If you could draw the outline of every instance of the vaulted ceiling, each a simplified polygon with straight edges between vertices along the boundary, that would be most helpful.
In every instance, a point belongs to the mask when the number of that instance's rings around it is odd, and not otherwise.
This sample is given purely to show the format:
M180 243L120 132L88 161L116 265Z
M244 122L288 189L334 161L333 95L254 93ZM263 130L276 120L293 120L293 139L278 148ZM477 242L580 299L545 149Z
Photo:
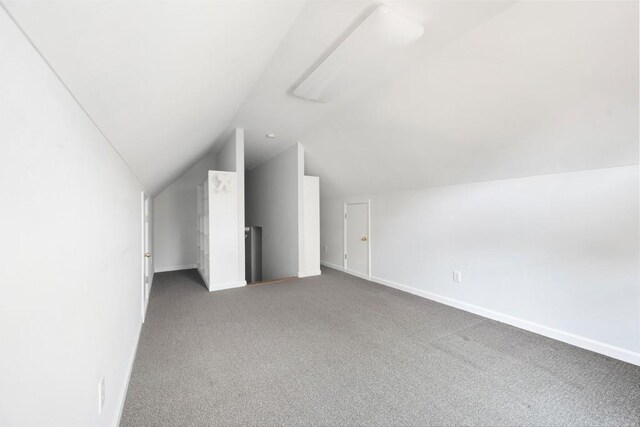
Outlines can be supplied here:
M323 196L369 194L383 191L488 180L638 163L638 2L389 1L390 6L425 25L425 35L392 63L390 77L374 86L349 93L326 105L292 97L293 86L376 5L369 1L129 2L7 2L7 7L18 23L137 175L153 193L163 188L223 139L236 126L245 128L247 167L253 167L299 140L306 148L307 173L321 175ZM276 139L265 139L265 133L275 133Z
M153 193L159 191L210 150L242 104L303 7L303 3L284 1L218 1L214 2L170 1L10 1L3 2L12 16L141 181Z
M322 174L324 195L361 195L395 190L513 178L634 164L638 163L639 150L638 23L638 2L526 1L517 3L470 29L436 51L428 52L417 45L411 64L386 84L372 89L308 128L298 138L307 149L307 172Z

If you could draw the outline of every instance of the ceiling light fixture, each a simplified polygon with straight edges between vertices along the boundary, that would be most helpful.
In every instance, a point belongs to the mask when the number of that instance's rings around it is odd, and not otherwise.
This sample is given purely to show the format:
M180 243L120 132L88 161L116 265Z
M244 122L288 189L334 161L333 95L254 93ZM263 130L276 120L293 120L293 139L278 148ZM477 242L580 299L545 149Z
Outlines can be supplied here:
M294 89L294 95L303 99L325 103L333 100L345 91L357 86L364 81L374 79L376 74L383 72L387 68L389 60L399 49L407 46L421 38L425 27L384 5L380 5L333 51Z
M267 133L266 135L265 133L265 138L272 139L274 139L276 137L275 134L271 133Z

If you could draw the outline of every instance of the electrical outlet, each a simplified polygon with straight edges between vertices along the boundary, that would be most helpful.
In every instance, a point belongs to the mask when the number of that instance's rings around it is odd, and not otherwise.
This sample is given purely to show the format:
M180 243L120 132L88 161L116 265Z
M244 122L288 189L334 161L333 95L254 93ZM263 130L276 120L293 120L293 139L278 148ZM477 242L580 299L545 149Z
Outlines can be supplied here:
M453 282L458 283L462 283L462 274L460 271L454 270L453 271Z
M104 406L105 398L105 379L106 378L102 377L98 385L98 413L101 414L103 410Z

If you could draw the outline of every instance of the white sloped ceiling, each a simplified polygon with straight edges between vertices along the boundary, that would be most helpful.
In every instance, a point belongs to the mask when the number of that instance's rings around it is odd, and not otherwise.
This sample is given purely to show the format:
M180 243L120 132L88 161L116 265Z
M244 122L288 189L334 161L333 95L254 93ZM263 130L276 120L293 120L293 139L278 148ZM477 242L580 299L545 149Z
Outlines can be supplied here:
M292 25L304 4L290 1L86 1L5 1L5 5L9 12L135 173L151 193L156 193L176 178L210 149L226 128Z
M526 1L517 3L465 33L435 52L415 55L414 61L387 84L373 89L310 127L298 138L306 148L308 172L322 175L324 196L368 194L395 190L503 179L626 165L638 164L638 2L602 2Z
M502 179L638 163L638 2L592 2L536 1L514 2L410 2L398 1L389 5L424 24L426 34L404 54L395 74L384 83L328 104L311 103L292 97L288 91L352 23L357 21L372 3L308 3L234 121L247 128L248 166L252 166L272 154L272 147L298 140L305 146L307 173L321 176L322 196L359 195L395 190ZM262 136L267 131L279 134L280 141L265 140Z
M389 78L373 87L349 93L326 105L292 97L292 88L377 5L371 1L311 1L305 2L85 2L7 3L8 9L143 182L154 192L175 179L235 126L245 128L247 167L252 168L299 140L306 149L307 173L321 176L322 196L369 194L384 191L500 179L638 163L638 2L490 1L388 1L389 6L424 25L425 35L398 57Z

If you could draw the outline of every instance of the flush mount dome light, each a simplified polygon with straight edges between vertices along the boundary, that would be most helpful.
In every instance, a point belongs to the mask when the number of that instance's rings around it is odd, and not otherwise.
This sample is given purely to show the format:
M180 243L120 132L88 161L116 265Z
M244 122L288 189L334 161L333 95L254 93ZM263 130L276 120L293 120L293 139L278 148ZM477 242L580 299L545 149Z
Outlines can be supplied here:
M265 133L265 138L272 139L273 139L277 136L275 134L271 133L267 133L266 135Z
M383 73L388 67L389 60L400 49L407 46L421 38L425 27L384 5L380 5L333 51L294 89L294 95L303 99L325 103L333 100L350 88L359 86L364 80L375 80L375 73Z

